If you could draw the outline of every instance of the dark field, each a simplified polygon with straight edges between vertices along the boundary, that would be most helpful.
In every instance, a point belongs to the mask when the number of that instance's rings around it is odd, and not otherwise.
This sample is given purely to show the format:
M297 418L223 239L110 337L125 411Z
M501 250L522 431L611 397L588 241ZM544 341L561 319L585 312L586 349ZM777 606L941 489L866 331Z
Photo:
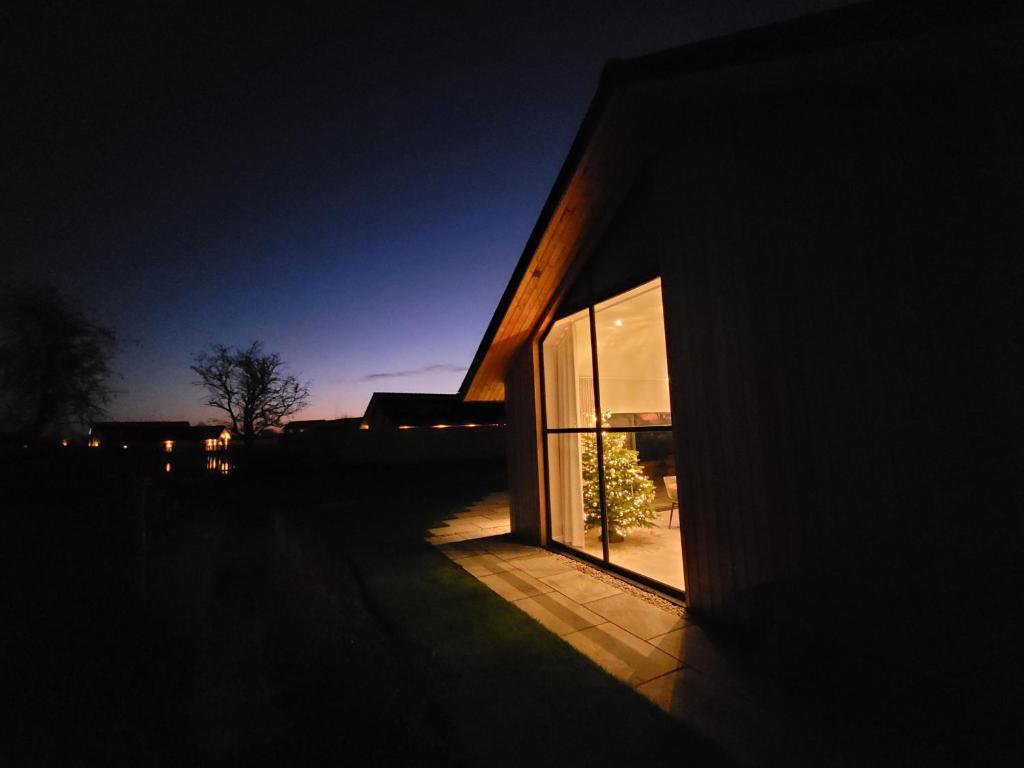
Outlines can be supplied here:
M128 459L70 451L50 456L9 455L4 458L2 681L8 716L0 763L10 765L354 764L359 765L653 765L675 763L684 753L690 766L721 762L703 743L470 577L423 541L423 530L452 510L504 484L503 468L491 465L348 468L257 456L228 476L180 470L166 477Z

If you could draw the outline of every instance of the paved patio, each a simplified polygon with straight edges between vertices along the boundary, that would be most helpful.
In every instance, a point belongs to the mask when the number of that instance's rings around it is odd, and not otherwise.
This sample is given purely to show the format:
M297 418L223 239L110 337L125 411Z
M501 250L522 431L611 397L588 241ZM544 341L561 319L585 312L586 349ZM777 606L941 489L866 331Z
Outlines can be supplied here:
M712 740L742 766L767 763L779 722L755 702L734 668L701 628L687 617L685 609L644 591L608 573L549 550L516 542L509 538L509 512L507 494L493 494L430 530L428 541L472 575L606 670L692 729Z

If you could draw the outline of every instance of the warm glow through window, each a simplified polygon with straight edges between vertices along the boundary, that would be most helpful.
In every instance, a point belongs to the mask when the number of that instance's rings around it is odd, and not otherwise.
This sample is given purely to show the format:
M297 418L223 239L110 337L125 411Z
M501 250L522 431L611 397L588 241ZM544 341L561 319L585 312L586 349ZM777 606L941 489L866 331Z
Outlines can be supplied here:
M683 588L682 550L678 527L678 507L665 334L660 280L654 280L556 320L542 343L548 503L551 537L555 541L671 587Z

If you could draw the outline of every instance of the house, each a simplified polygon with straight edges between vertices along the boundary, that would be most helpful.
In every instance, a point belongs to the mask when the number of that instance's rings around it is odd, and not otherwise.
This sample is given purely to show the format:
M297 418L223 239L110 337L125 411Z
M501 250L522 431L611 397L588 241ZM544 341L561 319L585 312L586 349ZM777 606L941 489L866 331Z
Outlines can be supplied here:
M1024 149L1022 28L1019 14L1008 6L868 3L609 65L460 389L466 404L505 404L513 533L684 598L693 614L724 626L799 633L863 616L865 607L909 638L944 610L1006 606L1023 541L1019 517L1024 460L1019 371L1024 370L1021 337Z
M332 446L336 445L338 441L348 439L359 430L362 419L358 417L349 418L309 420L293 420L284 425L279 434L284 444L292 448L299 447L320 452L332 450Z
M367 406L361 424L363 429L468 428L484 426L499 426L504 424L504 405L499 402L466 402L457 394L398 393L374 392Z
M200 442L205 452L215 452L227 450L233 437L231 430L226 427L218 425L197 425L189 428L186 440Z
M301 436L310 436L338 432L350 432L358 429L362 421L360 417L328 420L324 419L312 420L293 420L284 425L281 433L284 438L289 439Z
M289 422L283 429L281 445L288 453L305 461L325 461L343 464L383 464L394 465L474 461L503 464L505 453L504 426L504 406L500 403L466 403L456 394L379 393L373 394L362 417L330 420L297 420Z
M130 449L168 453L179 452L186 449L201 447L206 452L222 451L228 449L232 436L230 430L222 426L210 425L191 426L187 421L123 421L119 422L96 422L91 425L87 443L89 447L126 450Z

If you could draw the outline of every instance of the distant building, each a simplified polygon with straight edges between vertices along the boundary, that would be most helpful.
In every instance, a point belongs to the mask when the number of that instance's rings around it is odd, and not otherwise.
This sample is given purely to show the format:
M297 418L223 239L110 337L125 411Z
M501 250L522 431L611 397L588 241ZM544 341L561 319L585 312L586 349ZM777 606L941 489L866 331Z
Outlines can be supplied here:
M282 436L287 439L303 435L308 436L328 433L351 432L359 429L362 419L358 417L328 420L324 419L314 420L294 420L285 424L281 432Z
M91 425L87 445L92 448L107 448L144 450L171 453L186 447L199 447L208 452L224 450L229 447L232 436L230 430L223 426L211 425L192 426L186 421L114 421L110 422L96 422Z
M504 404L499 402L465 402L456 394L392 393L378 392L373 394L363 417L360 428L372 430L386 429L443 428L467 428L483 426L503 426L505 422Z

